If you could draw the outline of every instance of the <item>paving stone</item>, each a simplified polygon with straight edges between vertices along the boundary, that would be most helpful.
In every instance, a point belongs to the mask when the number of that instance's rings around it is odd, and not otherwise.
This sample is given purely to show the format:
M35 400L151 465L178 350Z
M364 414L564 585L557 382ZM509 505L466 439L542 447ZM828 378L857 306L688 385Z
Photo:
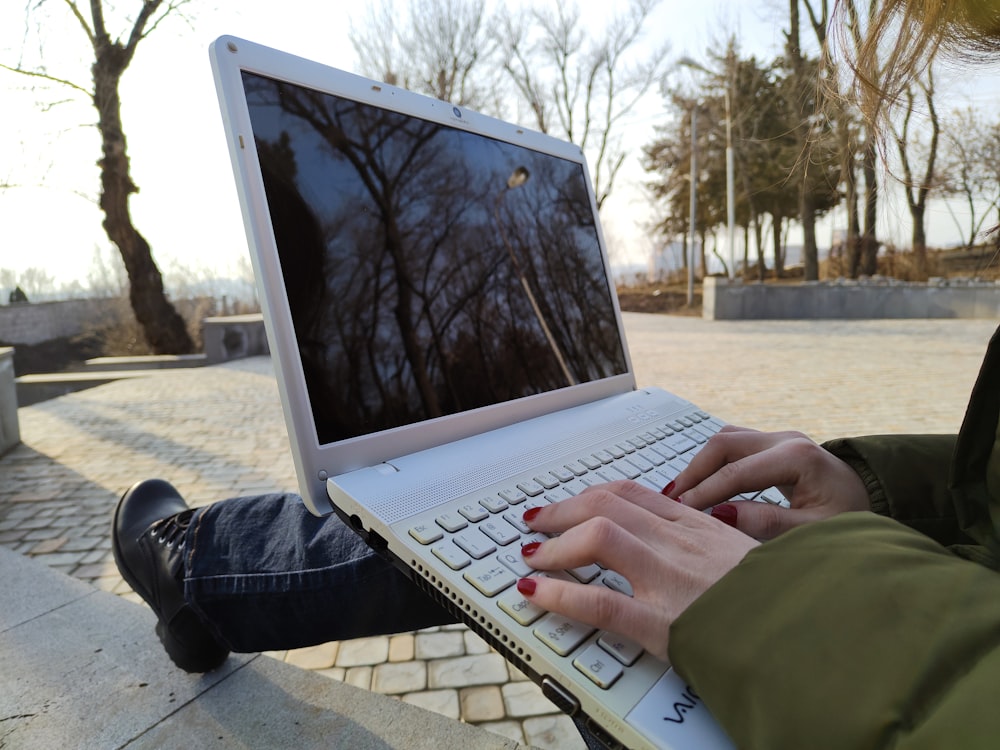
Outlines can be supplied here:
M470 686L506 683L507 679L506 663L502 657L494 653L489 654L461 657L430 662L428 666L429 684L431 688Z
M65 545L67 541L66 537L57 536L57 537L38 542L30 551L31 555L47 554L57 551Z
M388 660L389 641L388 637L374 637L341 642L335 666L348 667L379 664Z
M367 690L371 690L371 684L373 668L369 666L360 666L347 669L343 681L348 684Z
M454 719L460 719L458 693L454 690L438 690L412 693L402 696L403 701Z
M520 682L503 685L501 690L507 715L513 717L523 717L534 716L551 713L555 710L555 706L543 695L539 687L531 682Z
M399 662L413 660L415 653L415 634L408 633L390 637L389 642L388 660L391 662Z
M461 716L464 721L471 723L478 723L502 719L505 715L505 708L500 688L497 686L470 687L459 691L459 696L461 711Z
M426 663L421 661L410 661L406 662L380 664L374 667L371 684L371 690L384 694L395 695L424 690L427 686L427 670Z
M471 630L466 630L463 636L466 654L472 655L489 653L492 649L482 638Z
M325 669L333 667L337 658L339 643L332 642L315 646L289 650L285 657L285 661L305 669Z
M417 633L415 640L415 655L417 659L430 660L462 656L466 654L464 632L460 631L443 631L431 634L423 633Z
M561 714L554 714L541 717L526 719L522 725L527 744L541 748L556 750L587 750L587 746L572 720L568 716Z

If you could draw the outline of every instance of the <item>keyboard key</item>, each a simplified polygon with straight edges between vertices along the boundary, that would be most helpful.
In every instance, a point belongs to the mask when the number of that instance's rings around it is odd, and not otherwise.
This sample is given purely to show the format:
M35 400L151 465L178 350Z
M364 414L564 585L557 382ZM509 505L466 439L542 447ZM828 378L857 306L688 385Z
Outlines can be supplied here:
M648 472L654 468L654 464L642 457L639 453L631 456L625 461L641 473Z
M491 519L482 523L479 527L480 531L498 545L503 546L511 543L520 538L519 532L507 523L500 523L495 520Z
M666 445L661 443L650 447L650 451L654 452L662 457L667 461L676 457L676 453L668 448Z
M603 580L604 584L613 590L626 595L633 598L634 593L630 583L621 574L610 570L605 573Z
M443 535L440 529L433 525L422 523L409 529L409 533L415 540L424 545L430 544L443 538Z
M517 482L517 488L522 492L529 497L533 497L536 495L540 495L545 492L545 488L533 479L527 479L522 482Z
M568 467L564 468L556 468L551 471L552 475L561 482L569 482L575 478L575 472L571 471Z
M625 666L632 666L643 652L642 647L637 643L631 640L618 635L605 632L599 638L598 643L603 649L609 653Z
M502 499L511 505L519 504L527 499L527 495L519 489L508 489L500 492L499 495Z
M516 583L516 576L505 567L497 562L488 563L480 563L466 571L463 576L468 582L474 586L484 595L491 597Z
M498 513L508 508L509 504L498 496L495 497L486 497L480 500L479 503L485 509L492 513Z
M501 552L496 559L513 573L516 577L526 577L535 572L525 561L520 548L510 548Z
M509 511L503 514L503 518L515 529L522 534L530 534L532 531L523 520L523 517L525 510L518 508Z
M676 421L682 425L687 428L692 427L694 423L690 419L683 417L679 417Z
M534 477L534 481L541 485L544 489L549 490L559 486L560 481L555 476L551 474L545 474Z
M534 480L526 480L517 484L517 489L519 490L528 496L533 497L542 494L546 488L538 482Z
M683 435L674 435L665 439L664 444L670 449L674 451L678 454L682 454L685 452L697 447L695 442Z
M573 666L585 675L600 688L608 689L620 678L624 671L623 666L603 649L596 645L591 645L573 660Z
M550 613L540 621L533 631L534 635L559 655L566 656L581 644L596 630L585 624L555 613Z
M588 457L586 456L579 459L579 462L584 465L587 469L592 470L599 468L604 463L596 453L593 457ZM608 463L613 459L608 453Z
M455 536L453 540L461 549L475 559L481 559L493 552L496 551L496 547L482 532L477 529L471 529Z
M469 522L462 516L457 513L449 511L439 516L435 519L437 524L446 531L453 533L467 527Z
M546 613L544 609L532 603L514 587L504 591L497 599L497 603L501 610L511 617L520 625L527 626L533 623Z
M433 554L454 570L459 570L467 566L471 563L471 559L453 543L449 541L432 548Z
M488 517L489 513L481 505L469 503L460 507L458 512L470 522L476 523Z
M659 466L665 463L665 458L650 448L646 448L636 454L655 466Z
M592 564L571 569L567 571L569 573L581 583L588 583L598 577L601 573L601 568L595 564Z
M576 476L583 476L589 469L583 462L578 460L566 464L565 468L570 471Z

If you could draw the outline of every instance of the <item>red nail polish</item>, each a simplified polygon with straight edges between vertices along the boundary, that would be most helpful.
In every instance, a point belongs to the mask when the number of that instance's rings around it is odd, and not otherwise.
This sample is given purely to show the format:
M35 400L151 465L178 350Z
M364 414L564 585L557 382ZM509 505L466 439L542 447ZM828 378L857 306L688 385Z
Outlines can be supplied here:
M661 494L668 497L672 497L673 490L675 489L676 483L673 481L671 481L661 490Z
M533 507L524 512L523 517L524 522L530 522L535 519L540 512L542 507Z
M541 542L532 542L525 545L521 547L522 554L524 557L528 557L534 554L537 550L541 544Z
M530 596L534 594L536 589L537 583L533 578L522 578L517 581L516 587L520 593L526 596Z
M679 496L675 498L675 501L679 503L683 503L683 497L681 496Z
M738 510L735 505L728 503L715 506L710 511L711 516L735 528L737 525Z

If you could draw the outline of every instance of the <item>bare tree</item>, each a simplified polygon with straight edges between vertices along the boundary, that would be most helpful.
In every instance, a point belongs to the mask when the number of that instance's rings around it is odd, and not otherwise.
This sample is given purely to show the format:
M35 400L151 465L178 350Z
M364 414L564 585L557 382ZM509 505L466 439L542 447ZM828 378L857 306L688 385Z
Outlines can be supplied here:
M612 17L599 38L589 38L582 27L577 6L559 4L556 10L531 9L516 15L508 12L504 17L504 67L518 92L528 104L539 130L561 136L578 145L588 153L592 167L597 206L601 207L610 194L626 154L621 139L620 126L663 73L668 49L664 47L655 49L645 57L636 58L635 53L646 22L659 0L632 0L625 11Z
M352 43L364 73L372 77L452 103L496 114L495 57L498 48L493 19L487 10L485 0L411 0L403 12L393 0L381 0L367 6L367 13L361 24L351 23Z
M904 178L903 186L912 220L912 251L915 257L917 277L927 277L927 256L925 218L927 198L936 181L935 165L941 129L934 103L934 86L932 69L928 68L924 76L906 88L905 94L906 106L900 130L896 131L895 138ZM915 87L919 89L926 107L930 128L929 139L924 147L912 133L911 126L916 105ZM925 169L919 179L914 178L914 151L921 151Z
M552 10L529 7L515 13L505 8L492 13L484 0L409 0L404 10L391 0L372 5L360 23L352 24L352 40L363 71L368 75L457 104L474 107L489 114L517 119L526 113L529 126L568 140L584 149L590 161L598 208L610 194L627 152L621 140L621 126L663 72L666 52L663 48L641 58L636 55L644 25L659 0L632 0L626 11L613 17L596 39L587 35L577 8L571 5Z
M101 136L102 156L99 162L101 187L100 206L105 217L103 225L108 237L118 248L128 274L130 304L150 346L155 353L187 353L195 348L183 320L166 297L160 272L153 259L150 245L133 225L129 210L129 196L139 191L130 176L130 162L121 115L120 83L123 75L134 58L138 44L171 15L180 15L178 10L190 0L136 0L137 15L124 18L126 32L116 38L108 28L105 10L115 8L102 0L63 0L65 11L86 36L93 53L90 82L85 84L50 72L42 60L34 67L19 61L12 65L0 63L0 68L52 84L88 98L98 112L96 125ZM28 4L27 28L32 13L39 12L46 2Z
M1000 124L988 124L977 109L969 108L953 113L942 143L942 163L940 169L942 194L961 198L965 205L969 223L967 229L958 224L958 232L965 236L965 242L969 248L974 246L990 213L1000 204Z

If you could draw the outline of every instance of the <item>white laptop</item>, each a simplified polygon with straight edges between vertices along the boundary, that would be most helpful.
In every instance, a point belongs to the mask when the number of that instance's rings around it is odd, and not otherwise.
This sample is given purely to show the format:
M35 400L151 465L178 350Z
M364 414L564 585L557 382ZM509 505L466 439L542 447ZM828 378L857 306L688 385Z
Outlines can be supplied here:
M523 562L519 546L536 539L520 519L527 508L572 497L591 485L628 477L659 491L722 423L663 389L636 388L585 158L578 147L480 114L234 38L222 37L210 52L301 493L314 514L336 513L439 603L460 618L535 682L560 708L583 720L609 748L720 748L732 745L695 693L665 664L620 637L536 608L518 593L515 581L533 572ZM569 578L631 594L628 582L615 571L593 565L564 573Z

